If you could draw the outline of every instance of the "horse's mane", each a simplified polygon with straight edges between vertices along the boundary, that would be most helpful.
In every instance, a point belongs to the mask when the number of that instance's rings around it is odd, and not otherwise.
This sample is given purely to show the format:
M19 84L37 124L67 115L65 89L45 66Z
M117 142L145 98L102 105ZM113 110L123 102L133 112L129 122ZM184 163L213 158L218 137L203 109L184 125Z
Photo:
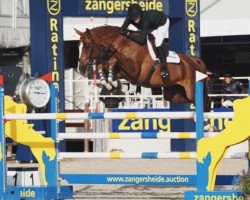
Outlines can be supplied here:
M111 32L115 33L120 34L121 30L121 27L109 25L102 25L104 26L99 26L92 29L93 31L98 32L102 34L110 33ZM134 33L139 33L139 31L128 30L129 32Z
M121 29L121 28L117 26L105 25L103 26L99 26L92 29L92 31L103 34L110 33L118 33L116 34L120 33Z

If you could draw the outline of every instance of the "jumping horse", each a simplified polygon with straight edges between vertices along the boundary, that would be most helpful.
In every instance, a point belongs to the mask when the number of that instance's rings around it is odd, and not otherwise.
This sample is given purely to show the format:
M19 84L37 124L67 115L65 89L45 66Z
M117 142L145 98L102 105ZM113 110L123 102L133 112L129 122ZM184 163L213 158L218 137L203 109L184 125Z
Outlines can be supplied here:
M128 82L145 87L163 87L164 99L174 103L184 103L195 102L195 72L198 71L206 74L206 67L203 61L197 57L192 57L182 54L178 54L180 61L179 63L168 63L169 75L165 81L160 74L160 63L153 60L151 55L150 55L147 43L140 45L120 34L122 28L111 26L101 26L92 29L88 29L84 32L75 29L76 33L80 35L80 41L79 45L82 45L82 51L79 58L79 66L78 66L80 73L84 75L93 64L96 64L101 82L108 90L117 86L117 81L120 77L126 79ZM204 112L210 112L210 99L205 91L204 98ZM109 73L104 73L106 69ZM138 32L134 32L134 34L138 34Z

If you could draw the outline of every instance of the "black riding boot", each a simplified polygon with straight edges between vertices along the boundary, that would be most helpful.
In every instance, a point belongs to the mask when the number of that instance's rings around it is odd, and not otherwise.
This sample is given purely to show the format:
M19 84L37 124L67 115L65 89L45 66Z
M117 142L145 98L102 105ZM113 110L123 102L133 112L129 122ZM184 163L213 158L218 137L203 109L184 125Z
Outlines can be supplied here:
M162 45L158 47L156 47L157 53L157 55L160 61L161 65L161 75L163 79L166 79L169 74L167 66L166 58L167 54L165 49L163 45Z

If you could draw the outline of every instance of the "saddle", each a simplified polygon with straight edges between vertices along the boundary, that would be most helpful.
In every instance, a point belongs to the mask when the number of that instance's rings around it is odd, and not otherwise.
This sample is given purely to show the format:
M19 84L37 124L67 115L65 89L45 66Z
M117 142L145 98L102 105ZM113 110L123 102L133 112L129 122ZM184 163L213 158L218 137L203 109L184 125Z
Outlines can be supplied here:
M150 55L153 60L158 62L159 59L157 58L155 42L155 38L152 34L148 34L147 43L148 48L149 52ZM164 41L163 45L166 50L166 52L170 52L168 53L170 54L166 55L167 61L167 63L173 63L178 64L180 63L180 59L178 55L178 54L173 51L169 51L169 44L165 42Z

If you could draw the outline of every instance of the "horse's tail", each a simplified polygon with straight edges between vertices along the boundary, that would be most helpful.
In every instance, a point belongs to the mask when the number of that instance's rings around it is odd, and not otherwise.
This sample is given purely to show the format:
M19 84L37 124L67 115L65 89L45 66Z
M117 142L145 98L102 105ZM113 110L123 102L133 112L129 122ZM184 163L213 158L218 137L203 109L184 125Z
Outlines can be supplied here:
M206 74L207 73L206 64L204 63L202 59L196 56L191 56L192 59L198 64L200 68L199 67L199 71Z
M208 83L208 79L206 79L208 78L204 79L204 91L205 97L204 101L205 101L204 107L204 111L206 112L210 112L211 108L211 100L207 95L209 91ZM206 65L201 58L200 58L196 56L191 56L192 59L198 64L199 68L198 70L203 73L206 74L207 74L207 70Z

